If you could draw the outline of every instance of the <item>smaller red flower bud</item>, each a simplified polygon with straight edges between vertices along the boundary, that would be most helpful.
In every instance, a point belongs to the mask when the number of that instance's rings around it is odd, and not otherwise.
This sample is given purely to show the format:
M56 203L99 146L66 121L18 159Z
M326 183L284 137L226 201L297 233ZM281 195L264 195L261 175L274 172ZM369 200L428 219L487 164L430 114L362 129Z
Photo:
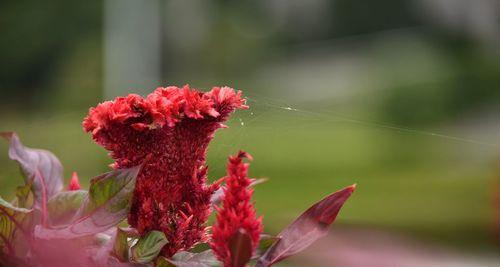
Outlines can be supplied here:
M71 191L80 190L81 188L79 181L79 180L78 176L76 172L73 172L72 175L72 177L68 186L68 190Z
M251 160L251 156L245 152L241 151L237 155L229 158L229 163L227 167L226 188L225 186L222 208L216 208L218 212L216 222L213 228L212 240L210 245L216 256L226 267L233 266L231 259L231 251L229 247L229 239L241 229L245 231L250 236L252 243L252 254L258 246L260 233L262 232L262 217L257 218L254 206L251 202L253 191L250 187L251 181L247 176L249 164L242 161L246 158Z

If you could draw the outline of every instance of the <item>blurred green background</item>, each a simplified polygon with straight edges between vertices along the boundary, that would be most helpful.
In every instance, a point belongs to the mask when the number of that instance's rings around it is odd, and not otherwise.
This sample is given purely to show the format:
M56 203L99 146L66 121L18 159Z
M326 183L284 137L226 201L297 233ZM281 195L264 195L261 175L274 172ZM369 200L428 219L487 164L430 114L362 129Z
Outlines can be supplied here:
M0 130L17 132L26 145L52 150L63 162L67 179L76 170L83 182L106 170L111 162L104 151L80 127L88 108L105 99L133 92L146 94L158 86L187 84L205 90L214 85L228 85L244 91L251 109L237 112L228 127L218 133L208 152L211 180L224 176L226 157L243 148L255 157L250 170L254 177L268 177L270 181L256 188L255 199L259 214L264 215L267 231L275 233L310 205L330 192L358 182L358 189L342 211L338 221L339 226L365 227L407 234L422 240L475 251L495 251L493 193L495 180L499 177L500 109L500 5L494 1L327 0L215 1L190 0L120 1L37 1L19 0L0 2ZM21 180L16 165L8 159L6 142L1 142L0 194L8 199Z

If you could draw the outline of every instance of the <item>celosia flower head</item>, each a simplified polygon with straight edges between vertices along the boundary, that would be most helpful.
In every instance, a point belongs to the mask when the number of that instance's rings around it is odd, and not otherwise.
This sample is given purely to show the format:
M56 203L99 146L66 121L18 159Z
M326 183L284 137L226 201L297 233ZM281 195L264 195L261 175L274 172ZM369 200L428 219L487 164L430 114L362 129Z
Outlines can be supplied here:
M222 205L218 210L216 223L213 228L211 246L218 259L223 262L225 267L233 266L231 259L231 252L229 245L231 237L241 229L250 236L252 243L252 253L258 245L260 233L262 232L262 218L257 218L255 210L251 200L253 191L250 187L251 181L247 176L249 164L242 161L246 158L251 159L250 155L242 151L237 155L229 158L229 162L227 169L226 187L224 189L224 195Z
M113 101L107 101L90 110L83 123L84 130L91 133L95 141L108 150L115 161L113 168L127 168L143 164L137 180L131 209L127 221L142 234L152 230L160 230L164 232L169 242L163 249L163 255L169 257L181 250L186 250L205 238L205 223L210 212L210 197L219 185L206 185L207 169L205 159L207 147L215 132L236 108L247 108L240 92L228 87L214 87L211 91L204 93L186 86L182 88L172 86L157 89L145 98L134 94L117 98Z

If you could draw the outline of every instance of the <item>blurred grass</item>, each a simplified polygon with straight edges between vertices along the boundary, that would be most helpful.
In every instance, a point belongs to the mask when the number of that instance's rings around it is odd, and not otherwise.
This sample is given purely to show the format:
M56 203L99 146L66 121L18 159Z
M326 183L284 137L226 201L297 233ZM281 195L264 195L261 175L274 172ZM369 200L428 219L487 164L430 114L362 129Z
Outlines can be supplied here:
M209 175L212 180L224 175L227 156L243 149L253 155L254 161L251 166L251 176L256 177L266 177L270 179L267 183L256 186L255 197L258 213L264 216L267 232L277 233L310 205L330 193L350 184L357 183L358 189L342 210L338 220L339 224L356 225L381 228L413 234L421 238L454 245L480 249L493 246L489 234L491 212L489 184L494 176L492 156L495 152L493 148L415 134L351 124L333 117L329 120L305 113L272 109L258 106L254 109L237 113L229 124L230 128L218 131L208 153ZM16 131L27 146L47 149L55 153L61 160L65 168L66 184L72 171L77 171L83 183L87 184L91 177L108 170L107 166L111 161L104 150L97 145L81 129L81 119L85 114L85 110L72 113L48 116L43 114L27 118L22 118L11 114L2 118L2 131L11 130ZM0 173L0 194L9 200L12 196L14 188L22 182L16 165L8 160L6 142L0 142L0 162L3 167Z

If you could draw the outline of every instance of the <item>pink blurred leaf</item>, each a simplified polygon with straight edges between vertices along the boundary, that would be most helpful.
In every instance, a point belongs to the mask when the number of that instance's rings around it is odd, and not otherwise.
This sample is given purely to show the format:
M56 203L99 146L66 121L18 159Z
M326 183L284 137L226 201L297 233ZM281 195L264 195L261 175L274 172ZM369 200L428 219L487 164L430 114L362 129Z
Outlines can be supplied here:
M58 193L48 200L47 207L49 218L51 225L61 225L69 223L79 209L86 198L88 194L88 192L84 190L77 190L73 191L63 191Z
M270 234L262 234L260 235L259 244L256 251L252 257L252 259L257 259L261 257L266 251L280 239L279 237L268 235Z
M48 229L40 227L35 228L37 237L46 239L51 238L72 238L99 233L104 231L120 223L127 215L131 205L131 200L140 166L128 169L121 169L109 172L92 179L88 195L71 223L62 228Z
M266 252L257 262L256 267L266 267L274 264L305 249L318 239L324 236L328 233L328 227L333 223L336 218L338 213L345 202L351 195L355 189L356 185L352 185L330 195L325 198L311 207L306 211L290 225L281 232L278 236L280 240L270 247Z
M21 267L28 266L28 264L22 259L12 256L7 255L2 253L0 253L0 266L17 266Z
M32 187L34 198L34 208L41 210L41 214L42 224L46 225L47 213L47 207L46 207L48 199L63 189L63 180L62 165L55 155L48 151L44 150L27 148L21 142L17 135L11 132L2 132L0 135L2 136L10 142L9 153L10 158L18 162L24 175L25 183L27 184L32 183Z
M88 253L88 249L89 245L86 240L78 239L53 239L49 240L35 239L33 241L32 250L30 254L28 266L51 267L66 267L70 266L74 267L93 266L102 266L100 265L95 265L92 259Z

